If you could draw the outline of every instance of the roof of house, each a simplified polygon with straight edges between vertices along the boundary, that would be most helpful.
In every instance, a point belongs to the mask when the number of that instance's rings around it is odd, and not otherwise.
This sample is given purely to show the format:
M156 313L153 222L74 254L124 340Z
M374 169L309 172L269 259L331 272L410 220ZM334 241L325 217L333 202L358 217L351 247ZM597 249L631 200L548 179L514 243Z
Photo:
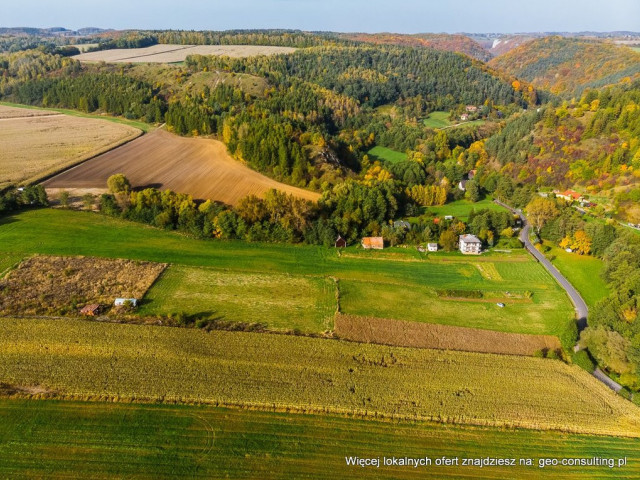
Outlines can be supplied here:
M428 243L428 247L431 248L437 247L439 245L436 243Z
M474 235L469 234L465 234L460 236L460 240L465 242L466 243L477 243L481 244L482 242Z
M574 199L578 199L583 196L582 195L572 190L566 190L562 195L573 198Z
M364 247L368 247L372 248L374 247L378 247L382 248L384 246L384 242L383 237L364 237L362 240L362 244Z
M409 222L403 220L399 220L394 222L394 227L399 228L399 227L403 227L409 229L411 228L411 226Z
M94 312L100 308L100 305L98 304L88 304L81 309L81 313L89 313Z

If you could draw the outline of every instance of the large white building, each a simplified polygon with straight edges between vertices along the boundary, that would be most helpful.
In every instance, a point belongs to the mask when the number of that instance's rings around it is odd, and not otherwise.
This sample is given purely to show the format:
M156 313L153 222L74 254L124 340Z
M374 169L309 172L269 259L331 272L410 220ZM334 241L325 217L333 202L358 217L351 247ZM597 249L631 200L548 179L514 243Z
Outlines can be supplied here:
M482 243L476 236L468 234L459 236L459 248L462 254L480 254L482 247Z

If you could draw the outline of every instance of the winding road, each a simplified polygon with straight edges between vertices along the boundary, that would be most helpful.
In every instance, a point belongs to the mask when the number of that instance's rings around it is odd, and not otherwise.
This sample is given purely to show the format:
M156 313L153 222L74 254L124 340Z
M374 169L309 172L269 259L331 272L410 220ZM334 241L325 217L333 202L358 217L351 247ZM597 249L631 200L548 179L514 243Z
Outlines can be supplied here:
M530 254L540 263L541 263L567 293L575 308L577 317L578 330L581 331L587 327L588 307L586 303L574 286L561 274L548 258L534 247L529 238L530 226L525 216L521 210L517 210L503 203L498 200L494 199L495 203L507 209L520 217L522 224L522 229L519 237ZM623 387L604 374L598 367L593 373L596 378L613 390L619 392Z

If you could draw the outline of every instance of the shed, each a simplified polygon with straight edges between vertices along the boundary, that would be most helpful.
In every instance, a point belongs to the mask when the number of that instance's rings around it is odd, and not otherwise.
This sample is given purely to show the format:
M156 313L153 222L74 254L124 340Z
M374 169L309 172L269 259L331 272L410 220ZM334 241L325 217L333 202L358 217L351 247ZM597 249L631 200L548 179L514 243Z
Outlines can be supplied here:
M362 240L362 247L365 249L383 249L384 247L384 242L383 237L364 237Z
M345 239L339 235L336 240L335 243L335 248L345 248L347 245L347 243Z
M137 299L133 298L116 298L114 302L115 307L116 306L124 306L128 303L135 307L137 306Z
M88 304L81 309L80 312L82 315L91 316L95 316L99 314L100 312L101 306L98 304Z
M438 250L438 244L436 243L428 243L427 247L429 252L437 252Z

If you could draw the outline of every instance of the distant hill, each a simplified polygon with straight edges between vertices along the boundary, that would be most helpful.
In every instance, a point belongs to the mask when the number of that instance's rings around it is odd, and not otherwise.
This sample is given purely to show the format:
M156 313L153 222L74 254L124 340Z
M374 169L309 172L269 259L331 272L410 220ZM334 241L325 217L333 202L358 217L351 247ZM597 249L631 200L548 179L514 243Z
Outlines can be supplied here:
M622 80L640 78L640 55L629 48L602 41L550 36L528 42L490 61L490 65L509 74L528 81L538 88L548 90L555 94L567 96L580 95L586 88L597 88L618 83Z
M467 36L459 34L423 34L409 35L390 33L369 34L361 33L348 33L340 36L350 40L375 44L381 44L405 46L433 48L433 49L466 54L471 57L483 61L487 61L491 58L491 54L477 42Z

